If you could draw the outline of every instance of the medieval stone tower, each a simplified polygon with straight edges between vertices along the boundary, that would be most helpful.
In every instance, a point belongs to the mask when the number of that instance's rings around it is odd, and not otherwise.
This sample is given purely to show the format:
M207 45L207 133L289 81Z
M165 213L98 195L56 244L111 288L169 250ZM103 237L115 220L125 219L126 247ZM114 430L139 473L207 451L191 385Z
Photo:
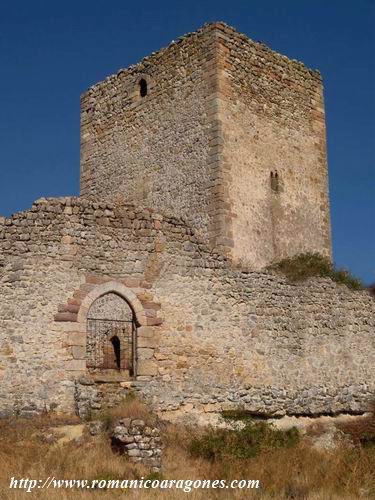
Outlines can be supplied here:
M81 98L81 196L97 199L122 199L161 211L168 211L186 220L211 247L235 261L245 263L255 269L263 267L272 261L303 252L317 252L329 256L331 251L324 108L320 73L307 68L301 63L274 52L263 44L254 42L221 22L207 25L197 32L183 37L168 47L144 59L138 64L109 77L90 88Z

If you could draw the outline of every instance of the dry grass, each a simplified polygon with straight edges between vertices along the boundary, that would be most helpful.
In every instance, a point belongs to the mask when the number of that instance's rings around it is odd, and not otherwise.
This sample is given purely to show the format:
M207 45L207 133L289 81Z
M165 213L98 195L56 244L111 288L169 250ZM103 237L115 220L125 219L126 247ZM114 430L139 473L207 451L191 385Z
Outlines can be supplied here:
M19 499L24 495L28 498L39 498L43 499L52 498L66 499L75 498L87 498L90 493L74 490L70 491L66 490L55 491L51 490L44 490L26 494L19 489L15 490L8 490L10 477L20 478L24 477L42 479L53 476L57 478L68 479L97 479L102 478L113 479L139 478L147 475L146 469L127 462L123 457L113 454L105 436L94 439L86 435L81 443L72 442L62 446L50 445L39 438L42 432L49 434L51 427L56 427L56 419L50 424L47 418L33 420L15 419L1 422L0 431L0 498Z
M104 421L108 429L112 426L117 419L126 418L140 419L145 421L148 425L152 426L156 425L157 421L155 414L151 413L148 407L131 393L124 399L122 403L115 407L107 409L97 414L94 419L96 419Z
M332 453L316 451L303 442L291 448L262 450L256 457L244 460L237 459L209 461L202 458L194 458L189 451L194 431L169 425L164 431L165 448L163 477L167 479L259 479L262 487L261 492L204 490L191 492L187 497L194 500L203 499L240 499L257 498L266 499L351 500L363 498L375 498L375 447L344 447ZM78 443L73 442L62 446L56 446L43 442L40 438L41 433L48 434L50 428L75 422L64 419L51 419L44 417L31 420L14 419L0 422L0 498L14 500L25 498L32 499L86 499L92 497L101 499L126 497L170 499L186 498L186 493L174 490L162 493L158 491L119 491L40 490L30 493L8 488L10 477L45 478L49 476L72 479L126 479L147 477L148 473L144 468L129 463L123 456L113 454L105 437L93 438L87 435ZM146 415L134 401L134 408L139 410L137 417L145 419ZM125 415L121 409L111 412L113 418Z
M358 419L350 422L344 423L337 425L338 428L350 437L353 442L358 445L369 446L375 447L375 402L372 402L369 409L370 411L369 415L363 419Z
M287 498L302 499L339 499L375 498L375 448L370 449L344 447L333 452L323 452L315 450L303 442L292 448L287 448L264 451L255 457L247 460L225 460L212 463L203 459L197 460L190 457L188 451L191 440L191 432L175 429L172 435L170 428L166 452L166 465L173 477L192 478L219 478L228 480L245 478L258 479L263 487L263 498L270 498L281 499ZM248 492L237 498L252 498ZM254 493L254 499L260 496Z

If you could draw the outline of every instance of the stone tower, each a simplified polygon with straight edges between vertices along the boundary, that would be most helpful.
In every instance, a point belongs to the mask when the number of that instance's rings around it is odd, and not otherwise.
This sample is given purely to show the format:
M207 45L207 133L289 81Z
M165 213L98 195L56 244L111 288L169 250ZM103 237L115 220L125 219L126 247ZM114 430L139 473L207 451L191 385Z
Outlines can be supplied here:
M254 42L223 23L214 23L186 36L128 68L91 87L81 98L81 193L83 197L109 200L119 198L184 218L207 243L236 262L244 263L257 270L275 260L303 252L317 252L330 256L331 250L325 124L322 83L319 72L310 70L301 63L274 52L263 44Z

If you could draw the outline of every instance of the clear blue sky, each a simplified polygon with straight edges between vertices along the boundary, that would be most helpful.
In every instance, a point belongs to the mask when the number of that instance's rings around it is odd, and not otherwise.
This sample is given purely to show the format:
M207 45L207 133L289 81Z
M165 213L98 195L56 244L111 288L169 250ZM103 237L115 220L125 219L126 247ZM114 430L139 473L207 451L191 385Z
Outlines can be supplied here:
M375 0L338 1L264 0L139 1L111 0L17 1L3 0L0 5L0 174L0 215L6 215L28 208L37 197L76 194L79 190L79 96L86 88L122 67L126 67L185 33L195 30L207 21L223 20L255 40L261 40L273 49L321 70L325 85L334 258L338 265L347 267L368 283L375 281L375 38Z

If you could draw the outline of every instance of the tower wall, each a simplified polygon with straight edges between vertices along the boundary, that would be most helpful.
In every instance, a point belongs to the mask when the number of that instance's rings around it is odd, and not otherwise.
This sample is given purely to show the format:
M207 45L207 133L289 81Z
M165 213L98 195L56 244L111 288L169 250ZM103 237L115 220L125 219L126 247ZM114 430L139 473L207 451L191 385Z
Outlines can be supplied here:
M303 64L276 53L261 43L255 43L231 28L220 25L217 34L219 57L220 100L219 119L223 131L221 156L222 166L226 173L225 197L228 201L227 219L231 227L230 234L232 248L231 253L233 260L248 263L254 268L260 268L270 262L304 252L317 252L330 257L331 249L325 123L322 82L319 72L309 70Z
M131 201L157 210L172 211L174 215L185 218L198 232L204 240L208 240L212 229L215 210L212 203L210 152L214 141L213 132L214 112L211 96L214 92L216 76L212 29L205 29L180 39L162 50L144 59L138 64L109 77L104 81L90 88L81 98L81 194L86 197ZM147 95L141 98L139 85L141 78L147 81Z
M331 251L324 112L321 77L318 72L307 69L303 64L276 53L259 43L254 42L222 23L215 23L185 37L127 69L90 88L82 97L81 152L81 194L86 197L130 201L184 218L211 247L234 260L257 269L282 258L303 252L318 252L330 256ZM147 96L140 97L140 79L147 81Z

